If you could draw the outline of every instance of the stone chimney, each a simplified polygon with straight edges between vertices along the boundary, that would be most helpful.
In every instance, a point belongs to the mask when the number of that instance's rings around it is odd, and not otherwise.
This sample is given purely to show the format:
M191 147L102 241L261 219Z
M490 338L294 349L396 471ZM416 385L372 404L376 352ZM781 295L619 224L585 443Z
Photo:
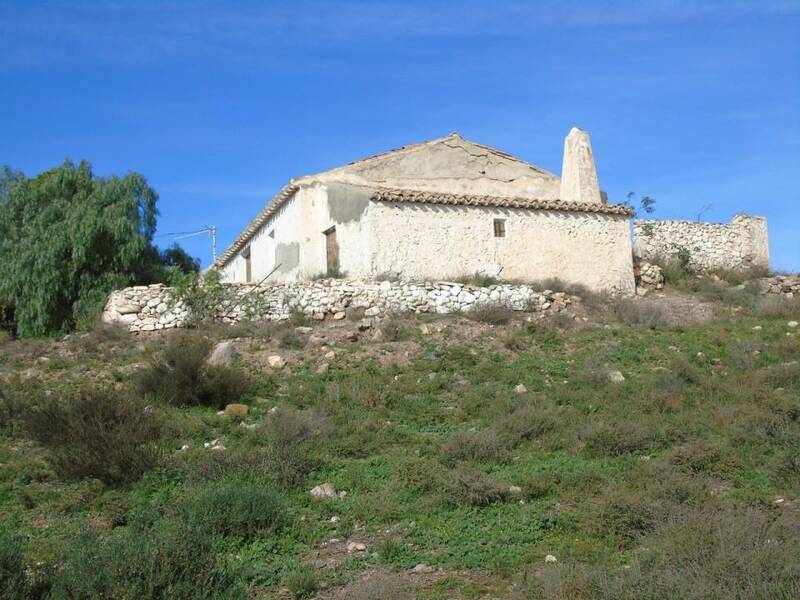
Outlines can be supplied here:
M565 201L600 204L604 204L600 191L591 144L588 132L573 127L565 139L560 192L560 199Z

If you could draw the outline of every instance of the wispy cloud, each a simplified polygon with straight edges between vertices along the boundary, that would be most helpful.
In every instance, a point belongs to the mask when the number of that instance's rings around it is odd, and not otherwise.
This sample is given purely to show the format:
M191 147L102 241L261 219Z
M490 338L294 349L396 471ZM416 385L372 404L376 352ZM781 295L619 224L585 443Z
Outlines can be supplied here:
M261 60L305 53L318 49L416 37L485 35L512 36L555 28L626 28L656 24L676 24L705 19L720 23L756 17L773 18L800 14L800 4L786 0L734 0L723 2L689 2L666 0L633 3L621 0L592 1L588 0L490 3L471 0L460 2L278 2L262 3L168 2L103 2L30 4L25 2L0 3L0 39L4 39L4 52L0 53L0 66L23 67L46 64L95 62L142 65L201 56L245 60L257 54Z

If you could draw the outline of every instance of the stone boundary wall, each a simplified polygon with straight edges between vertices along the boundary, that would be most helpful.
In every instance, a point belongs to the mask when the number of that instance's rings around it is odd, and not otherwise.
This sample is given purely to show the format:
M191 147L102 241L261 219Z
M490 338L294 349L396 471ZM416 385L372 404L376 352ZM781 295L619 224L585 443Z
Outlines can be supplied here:
M634 253L643 260L651 262L667 259L677 260L682 247L689 251L689 267L698 271L729 270L739 270L752 268L769 269L769 253L766 218L757 216L735 215L730 224L725 224L672 220L639 220L634 222Z
M800 275L778 275L760 279L761 293L773 295L780 295L788 299L800 298Z
M286 320L293 312L300 311L319 320L344 318L347 311L359 310L366 317L377 317L393 312L444 313L465 312L483 304L499 305L518 311L538 312L550 310L559 311L573 301L565 292L539 291L527 285L506 284L478 287L451 282L423 283L395 282L369 282L333 279L310 282L280 283L259 286L248 284L224 284L225 298L217 312L217 319L224 322L237 322L243 320ZM136 286L112 292L103 313L102 320L107 323L122 323L132 332L163 330L185 325L190 315L185 306L174 298L172 289L161 284L147 286Z

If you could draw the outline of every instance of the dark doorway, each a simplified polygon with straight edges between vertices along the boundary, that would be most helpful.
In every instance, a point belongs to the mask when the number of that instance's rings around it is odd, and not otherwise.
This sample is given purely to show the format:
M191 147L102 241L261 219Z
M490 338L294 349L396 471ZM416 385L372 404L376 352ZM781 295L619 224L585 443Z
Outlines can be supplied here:
M326 237L326 248L327 270L327 275L331 277L335 277L339 276L339 248L337 240L335 227L333 227L323 232Z

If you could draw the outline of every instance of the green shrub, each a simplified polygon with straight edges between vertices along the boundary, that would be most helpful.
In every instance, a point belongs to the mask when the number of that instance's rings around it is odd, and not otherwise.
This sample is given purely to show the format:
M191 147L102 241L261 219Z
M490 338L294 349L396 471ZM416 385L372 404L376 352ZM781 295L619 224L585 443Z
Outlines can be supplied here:
M405 458L396 465L394 471L394 478L402 488L412 492L425 494L441 490L444 481L443 468L441 464L434 460L413 455Z
M135 480L157 463L160 456L160 427L154 412L123 389L87 386L62 399L48 398L27 410L23 416L24 428L31 438L46 449L49 463L60 476L67 478L94 477L108 484L118 484Z
M249 382L245 372L232 367L208 365L206 361L211 348L211 341L197 335L182 333L172 338L162 352L151 360L147 368L138 373L137 388L141 393L151 395L170 404L181 406L206 405L221 408L228 403L237 401L249 387Z
M176 599L213 598L240 598L244 594L216 557L215 545L218 541L205 530L179 518L144 515L130 526L119 528L109 535L85 528L67 538L59 562L61 567L53 572L53 598L115 598L132 600L141 598Z
M298 599L309 598L315 594L318 588L318 583L316 575L312 567L304 565L290 572L286 577L284 582L292 597Z
M507 415L499 419L493 426L493 430L499 434L510 446L514 446L523 441L536 439L554 430L563 419L563 409L559 407L551 407L532 402L528 402Z
M283 505L278 496L265 482L241 476L234 475L218 481L208 482L202 485L189 487L184 494L180 508L180 514L188 523L205 531L208 535L235 536L244 540L250 540L259 535L272 532L279 528L285 521Z
M220 314L224 314L232 309L232 306L227 306L228 295L221 281L221 274L213 269L202 274L193 272L185 273L176 271L170 283L174 291L173 303L179 301L189 310L188 324L196 326L203 324L213 323Z

